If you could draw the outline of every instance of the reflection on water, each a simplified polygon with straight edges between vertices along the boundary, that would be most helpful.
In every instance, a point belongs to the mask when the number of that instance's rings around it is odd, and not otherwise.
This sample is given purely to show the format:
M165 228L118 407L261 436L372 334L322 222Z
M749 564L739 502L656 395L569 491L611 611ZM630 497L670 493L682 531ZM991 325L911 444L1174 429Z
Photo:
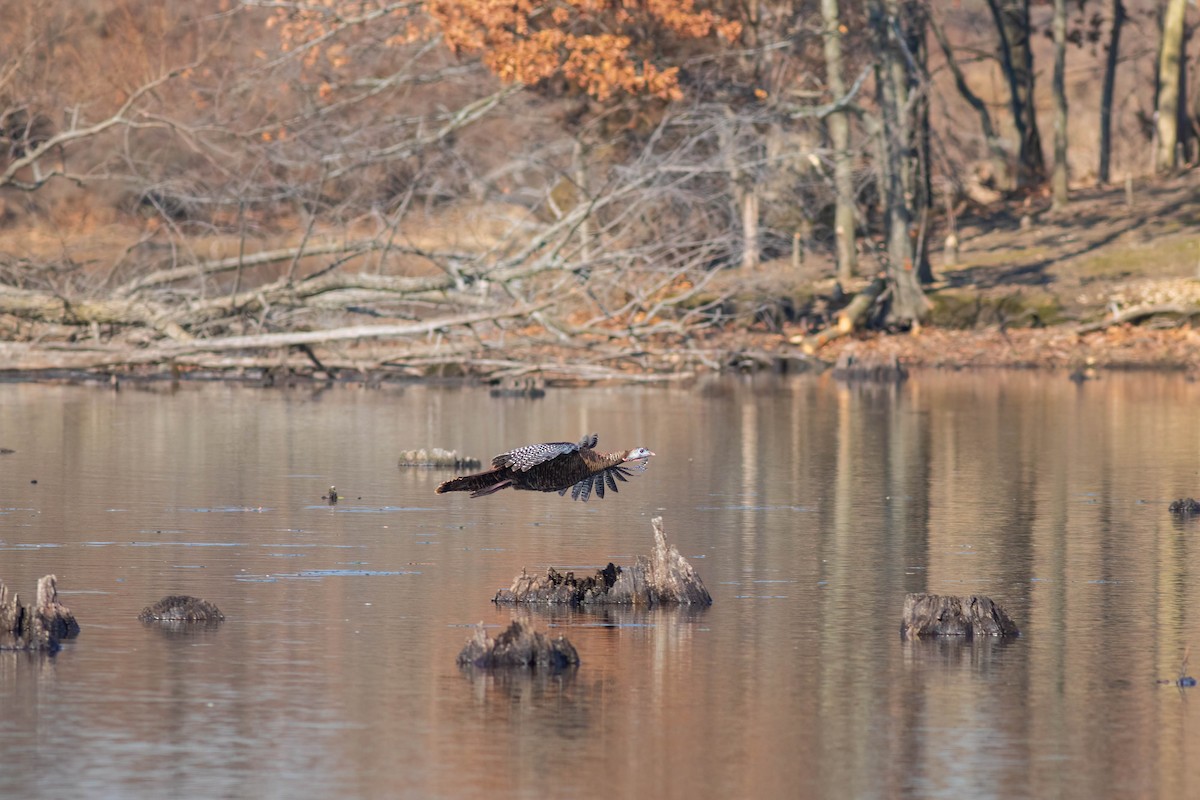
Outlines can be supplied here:
M38 577L51 572L84 630L55 657L0 653L0 796L240 797L725 796L784 797L1190 797L1200 784L1195 691L1155 682L1176 677L1197 633L1198 522L1172 520L1167 503L1200 492L1200 386L1175 376L1117 375L1077 386L1061 374L918 374L901 387L848 387L817 378L717 379L690 388L558 390L537 401L489 397L486 389L420 387L269 392L226 386L108 390L0 384L0 468L0 578L28 598ZM647 445L660 455L617 496L578 504L553 494L505 493L479 500L433 494L446 472L395 467L400 450L438 446L483 459L522 443L574 439L595 429L603 450ZM523 569L589 569L650 552L655 514L715 597L708 610L499 608L489 601ZM1023 631L1015 642L901 642L898 615L906 591L989 594L1005 605ZM583 665L560 675L490 674L457 668L455 657L480 620L494 633L516 618L573 641ZM139 623L139 610L170 593L211 599L227 616L218 628L179 628ZM321 499L335 484L342 500L334 507Z

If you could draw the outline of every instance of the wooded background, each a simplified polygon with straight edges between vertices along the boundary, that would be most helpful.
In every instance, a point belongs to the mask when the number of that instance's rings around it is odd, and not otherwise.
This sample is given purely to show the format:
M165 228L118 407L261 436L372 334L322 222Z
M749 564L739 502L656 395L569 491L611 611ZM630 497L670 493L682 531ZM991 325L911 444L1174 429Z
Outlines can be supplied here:
M54 0L33 4L4 1L0 38L0 339L70 345L43 366L170 365L254 366L281 350L326 372L456 365L495 376L524 374L539 348L565 348L578 371L599 375L637 358L702 359L691 343L705 330L758 320L755 296L813 294L796 287L836 277L833 295L851 294L879 274L868 323L904 327L924 318L933 251L953 253L957 220L1014 202L1067 214L1072 188L1182 170L1197 161L1200 124L1188 56L1195 13L1185 2L978 0L939 4L908 0L710 3L664 0L346 2ZM337 345L374 339L391 344L387 353Z

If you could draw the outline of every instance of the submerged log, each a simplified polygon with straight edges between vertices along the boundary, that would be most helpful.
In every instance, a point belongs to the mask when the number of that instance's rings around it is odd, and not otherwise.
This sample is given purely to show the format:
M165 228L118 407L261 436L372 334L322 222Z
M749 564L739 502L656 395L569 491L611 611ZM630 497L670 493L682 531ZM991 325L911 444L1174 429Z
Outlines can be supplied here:
M546 393L545 380L539 376L532 376L528 377L507 377L503 378L489 390L489 396L496 398L523 398L536 399L544 397Z
M1182 516L1193 516L1200 515L1200 502L1190 497L1177 499L1170 504L1168 509L1170 513Z
M439 448L422 448L422 449L402 451L399 457L398 466L403 467L417 466L422 467L441 467L457 469L475 469L481 466L480 459L464 456L459 456L456 450L449 451Z
M577 651L571 643L562 635L552 639L527 627L519 621L513 621L509 627L493 639L487 636L482 622L478 625L474 634L459 653L457 660L458 665L486 668L522 667L558 670L576 666L580 663Z
M78 635L80 628L72 613L58 601L55 575L48 575L38 581L35 605L31 608L21 604L18 593L12 592L0 581L0 650L25 650L55 652L60 648L60 640Z
M655 551L649 556L638 556L633 567L624 568L609 564L603 569L582 578L577 578L573 572L561 573L550 567L545 576L531 576L523 570L510 589L499 591L494 598L495 603L611 604L649 606L668 604L691 605L711 605L712 599L695 570L673 545L667 545L661 516L652 519L655 541Z
M833 378L843 381L859 381L885 383L899 383L908 378L908 372L895 354L872 354L860 356L852 347L842 351L832 372Z
M963 636L969 638L977 636L1019 636L1019 630L1007 613L989 597L976 595L958 597L918 593L909 593L905 599L901 635L905 638L916 638L926 636Z
M217 623L224 620L224 616L216 605L206 600L189 596L173 595L164 597L156 603L143 609L138 615L138 619L144 622L156 621Z

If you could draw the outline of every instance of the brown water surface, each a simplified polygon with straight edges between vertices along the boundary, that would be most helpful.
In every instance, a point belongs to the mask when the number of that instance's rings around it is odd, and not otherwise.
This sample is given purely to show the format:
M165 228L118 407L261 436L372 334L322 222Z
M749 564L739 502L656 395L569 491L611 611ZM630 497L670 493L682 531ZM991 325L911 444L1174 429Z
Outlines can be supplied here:
M1172 498L1200 494L1200 385L1167 375L1118 375L1076 386L1062 374L918 374L901 387L846 387L822 378L725 378L686 388L553 390L542 400L491 399L485 389L426 387L268 391L219 385L106 389L0 384L0 466L0 578L28 598L38 577L53 572L84 630L55 657L0 652L0 797L414 797L1099 798L1200 796L1200 692L1156 683L1177 677L1187 647L1200 644L1200 523L1175 523L1166 510ZM453 447L482 459L521 443L576 438L598 430L601 450L646 445L659 455L617 495L583 504L555 495L505 492L480 500L433 494L446 472L396 468L399 450L428 446ZM489 600L522 569L585 569L649 552L654 514L715 596L709 610L576 612L496 607ZM515 617L572 639L584 663L571 675L473 675L459 671L454 658L479 620L495 631ZM1024 633L1015 642L901 642L897 630L907 591L989 594L1007 606ZM136 613L165 594L196 594L218 603L228 618L217 630L176 631L140 624ZM334 508L320 499L333 483L344 499Z

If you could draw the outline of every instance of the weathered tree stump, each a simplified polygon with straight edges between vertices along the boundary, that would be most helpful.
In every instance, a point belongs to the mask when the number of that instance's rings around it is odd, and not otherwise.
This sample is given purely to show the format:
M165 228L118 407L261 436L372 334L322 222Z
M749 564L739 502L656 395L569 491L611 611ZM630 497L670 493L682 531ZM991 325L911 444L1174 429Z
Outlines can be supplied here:
M1200 502L1190 497L1177 499L1169 505L1168 509L1170 513L1181 516L1196 516L1200 515Z
M971 638L978 636L1019 636L1019 630L1008 614L989 597L976 595L960 597L918 593L910 593L905 597L901 634L905 638L916 638L926 636L960 636Z
M10 592L6 586L0 581L0 650L22 650L56 652L60 647L60 640L78 635L80 628L72 613L58 601L55 575L48 575L38 580L35 605L31 608L21 604L18 593Z
M457 451L453 450L448 451L440 448L422 448L422 449L402 451L399 456L398 467L440 467L464 470L477 468L481 466L480 459L458 455Z
M529 628L519 621L513 621L509 627L493 639L487 636L482 621L457 657L457 664L487 669L516 667L559 670L577 666L580 662L576 648L562 635L552 639Z
M633 567L623 568L612 564L580 579L572 571L563 575L551 567L545 576L530 576L523 570L510 589L499 591L494 598L495 603L533 603L582 605L593 604L617 604L650 606L668 604L693 605L711 605L712 599L695 570L673 545L667 545L661 516L652 519L656 550L649 556L638 556Z
M223 621L224 616L216 605L206 600L189 596L173 595L163 598L154 604L143 609L138 615L138 619L144 622L160 621L167 622L197 622L213 624Z

